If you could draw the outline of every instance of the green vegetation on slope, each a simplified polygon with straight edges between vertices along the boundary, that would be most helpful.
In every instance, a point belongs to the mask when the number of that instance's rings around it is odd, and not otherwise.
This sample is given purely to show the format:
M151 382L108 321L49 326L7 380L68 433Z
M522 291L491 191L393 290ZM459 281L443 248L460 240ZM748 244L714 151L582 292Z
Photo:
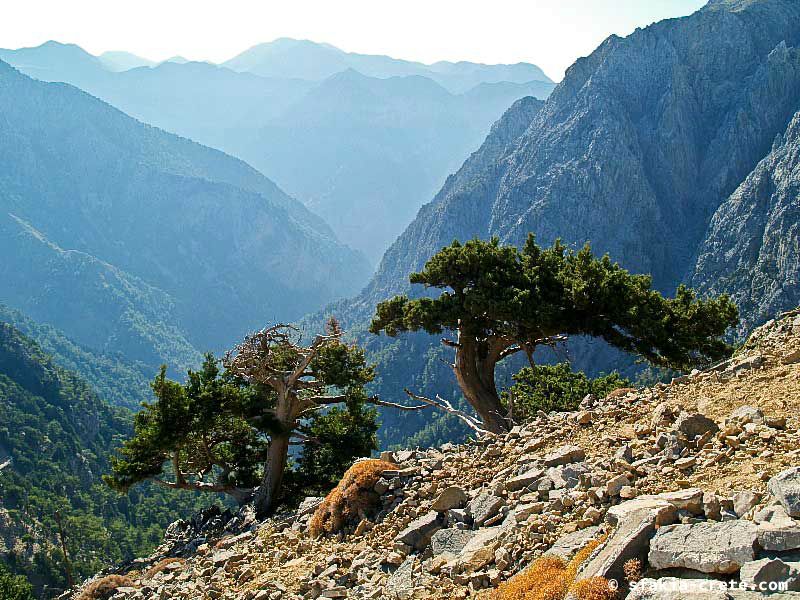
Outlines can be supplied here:
M107 451L132 431L132 415L129 411L109 406L79 377L55 365L37 344L6 323L0 323L0 449L1 463L11 461L0 473L0 515L15 541L2 558L15 572L27 575L38 590L64 588L63 556L57 546L55 512L60 511L63 518L68 547L76 578L88 576L109 564L145 554L161 541L166 526L180 516L184 516L208 504L209 498L183 495L149 486L122 496L108 488L99 477L109 469Z
M510 399L513 398L514 413L518 419L533 418L538 411L573 411L577 409L582 399L589 393L601 399L616 389L631 386L630 381L619 376L616 372L592 379L582 372L573 372L568 362L563 362L553 365L535 365L522 368L514 377L515 384L503 395L504 406L508 407Z

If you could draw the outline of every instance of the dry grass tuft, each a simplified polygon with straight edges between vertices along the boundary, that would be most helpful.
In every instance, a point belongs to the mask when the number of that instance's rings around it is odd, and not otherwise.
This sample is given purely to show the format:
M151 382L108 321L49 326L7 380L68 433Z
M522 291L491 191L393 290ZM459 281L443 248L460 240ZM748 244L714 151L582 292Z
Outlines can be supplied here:
M169 565L176 563L185 564L186 560L185 559L174 557L176 558L167 558L160 561L148 570L144 575L144 579L150 579L159 573L163 572Z
M570 581L570 585L574 581L581 566L605 540L607 536L601 536L600 538L590 541L580 550L574 556L566 568Z
M533 562L528 568L501 585L491 596L492 600L563 600L568 592L590 594L600 588L597 582L591 584L575 583L575 579L580 567L604 541L605 537L591 541L575 555L569 564L559 557L551 556L542 557ZM586 595L578 596L579 600L604 600L615 597ZM610 590L607 581L603 579L606 590ZM585 581L592 581L599 578L593 578ZM578 588L585 591L580 592Z
M623 570L626 581L632 584L636 583L642 579L642 562L638 559L630 559L624 563Z
M87 586L77 598L76 600L106 600L112 596L119 587L134 587L134 582L128 577L121 575L113 574L102 578L93 582Z
M315 512L309 523L309 530L312 536L316 537L337 532L349 525L354 525L364 518L376 507L379 497L373 488L385 470L396 469L398 465L380 460L365 460L356 463L344 474L340 482L328 495Z
M578 600L613 600L617 598L617 591L611 587L608 580L602 577L592 577L580 581L574 584L570 589L570 593Z

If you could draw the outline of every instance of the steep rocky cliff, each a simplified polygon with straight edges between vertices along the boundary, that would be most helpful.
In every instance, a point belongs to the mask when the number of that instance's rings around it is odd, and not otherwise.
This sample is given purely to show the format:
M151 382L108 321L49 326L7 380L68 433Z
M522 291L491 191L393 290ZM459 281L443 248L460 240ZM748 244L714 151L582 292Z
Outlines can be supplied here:
M504 241L520 244L531 230L543 244L560 237L572 245L591 241L597 251L609 253L632 271L653 273L658 287L668 291L684 278L711 216L768 152L777 134L783 132L800 104L800 56L795 48L800 42L800 5L790 0L761 0L742 2L713 2L690 17L663 21L623 38L612 36L587 58L579 59L528 124L525 133L504 151L501 158L479 172L472 171L468 182L449 182L389 251L369 291L390 290L390 281L406 282L408 273L420 267L426 258L454 238L498 236Z
M714 214L700 252L691 283L714 293L730 293L743 312L742 330L762 321L776 310L800 302L800 113L796 113L785 133L776 137L772 150Z

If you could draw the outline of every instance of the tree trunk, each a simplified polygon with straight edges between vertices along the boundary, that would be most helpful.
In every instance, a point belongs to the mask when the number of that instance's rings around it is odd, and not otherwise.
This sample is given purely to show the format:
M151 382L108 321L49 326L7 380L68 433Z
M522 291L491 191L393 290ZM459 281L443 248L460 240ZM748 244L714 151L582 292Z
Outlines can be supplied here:
M254 507L258 518L263 519L269 516L274 510L279 496L282 480L288 457L289 441L289 434L273 435L270 442L261 485L257 489L254 496Z
M272 434L268 450L261 484L254 494L254 507L258 518L263 519L269 516L276 508L285 469L287 464L290 439L296 417L297 403L296 399L288 388L276 389L278 396L275 411L276 417L282 428L281 432Z
M481 418L485 429L494 433L503 433L509 431L510 425L503 415L503 410L494 380L494 368L497 362L492 355L484 357L479 356L479 350L477 342L460 335L456 353L454 370L457 381L466 398Z

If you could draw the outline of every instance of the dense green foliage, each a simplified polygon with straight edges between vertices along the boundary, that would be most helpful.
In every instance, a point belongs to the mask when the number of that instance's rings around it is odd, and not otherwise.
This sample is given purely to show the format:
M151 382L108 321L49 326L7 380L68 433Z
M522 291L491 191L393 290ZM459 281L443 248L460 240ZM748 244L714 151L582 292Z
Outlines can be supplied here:
M191 473L201 480L207 475L215 475L216 483L213 491L222 491L228 487L237 488L253 487L257 482L257 470L265 449L265 441L259 437L257 430L249 426L244 417L258 400L258 394L241 380L221 372L213 356L208 354L200 371L189 371L187 381L183 384L166 379L166 367L162 368L152 385L157 401L147 404L135 417L134 425L135 435L124 443L120 451L121 456L111 458L113 474L105 479L113 487L125 493L132 485L148 479L159 479L169 461L178 488Z
M503 360L519 351L531 357L538 346L554 344L567 336L586 336L601 339L613 347L641 356L655 366L683 369L703 365L729 354L732 348L721 337L738 322L737 309L727 296L700 300L692 290L680 285L674 298L666 298L653 288L651 276L633 275L606 256L595 258L588 244L578 251L569 250L557 240L551 248L539 248L531 234L522 249L501 245L496 237L489 242L475 239L462 245L457 240L427 260L423 270L410 276L410 283L443 290L437 298L398 296L378 304L370 329L374 333L384 332L391 337L410 330L438 334L446 330L459 336L449 343L456 349L454 372L462 392L490 430L501 431L509 426L496 391L495 368Z
M401 295L379 304L370 331L395 336L401 332L423 330L432 334L459 330L469 337L484 342L492 338L507 337L509 345L536 346L536 340L562 334L601 337L610 344L623 350L640 354L654 365L686 369L718 359L730 353L732 349L721 337L737 320L737 310L727 296L702 301L686 286L679 286L675 298L668 299L652 288L652 277L645 275L633 275L606 256L595 258L588 244L578 251L572 251L558 241L550 248L540 248L531 234L521 251L512 246L501 246L497 237L488 242L476 239L463 244L456 241L429 259L423 270L410 276L410 283L446 290L437 298L410 299Z
M0 597L4 600L34 600L32 587L24 577L12 575L4 565L0 562Z
M337 484L343 474L352 464L354 458L370 456L372 452L378 448L376 434L378 429L377 412L374 408L365 406L362 402L354 402L343 408L335 407L327 411L317 411L308 422L301 425L300 432L314 441L304 445L301 453L285 481L285 494L289 500L298 500L310 495L320 496L324 495Z
M34 342L6 323L0 323L0 457L10 457L11 463L0 472L0 507L18 544L14 553L4 556L3 560L16 572L26 574L37 588L64 588L63 558L56 542L55 511L61 511L76 578L88 576L106 565L145 554L161 541L164 529L170 522L208 505L208 498L183 495L149 486L122 496L108 488L99 478L108 469L107 450L132 431L132 413L109 406L79 377L55 365Z
M555 411L573 411L577 409L582 399L589 393L601 399L615 389L631 386L630 381L620 377L617 372L590 379L584 372L573 372L568 361L553 365L536 365L523 368L513 377L515 384L503 394L504 405L508 406L510 399L513 398L514 413L516 418L523 419L535 416L539 410L546 412Z

